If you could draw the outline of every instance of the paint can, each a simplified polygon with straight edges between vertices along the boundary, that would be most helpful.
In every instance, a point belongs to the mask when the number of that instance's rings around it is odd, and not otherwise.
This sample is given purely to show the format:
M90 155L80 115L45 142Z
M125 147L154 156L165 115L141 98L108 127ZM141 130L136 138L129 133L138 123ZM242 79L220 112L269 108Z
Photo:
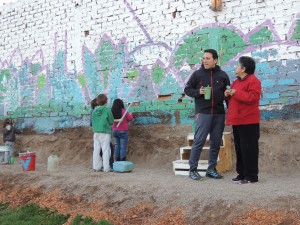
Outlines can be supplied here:
M36 156L35 152L28 152L24 153L19 153L20 161L21 159L22 170L25 171L35 171L35 164Z

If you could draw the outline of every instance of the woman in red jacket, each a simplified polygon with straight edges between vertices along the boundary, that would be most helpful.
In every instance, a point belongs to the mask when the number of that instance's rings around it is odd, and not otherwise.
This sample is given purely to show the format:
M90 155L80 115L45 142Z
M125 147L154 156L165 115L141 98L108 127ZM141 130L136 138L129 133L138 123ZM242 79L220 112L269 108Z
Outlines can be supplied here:
M258 167L259 145L258 141L260 136L260 130L259 126L260 120L259 101L261 94L261 83L254 74L255 68L255 61L250 57L244 56L239 58L238 64L236 68L237 79L233 83L230 89L227 89L224 94L229 100L228 111L226 121L227 125L232 125L233 129L234 141L237 161L236 164L237 177L232 179L232 181L241 184L247 184L255 182L258 182Z

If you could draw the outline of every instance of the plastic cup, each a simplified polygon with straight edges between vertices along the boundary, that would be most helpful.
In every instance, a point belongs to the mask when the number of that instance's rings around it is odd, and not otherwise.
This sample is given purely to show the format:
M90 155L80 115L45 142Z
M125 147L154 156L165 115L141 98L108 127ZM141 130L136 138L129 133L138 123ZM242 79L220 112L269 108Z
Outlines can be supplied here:
M204 87L205 91L204 99L206 100L210 100L211 98L211 87Z

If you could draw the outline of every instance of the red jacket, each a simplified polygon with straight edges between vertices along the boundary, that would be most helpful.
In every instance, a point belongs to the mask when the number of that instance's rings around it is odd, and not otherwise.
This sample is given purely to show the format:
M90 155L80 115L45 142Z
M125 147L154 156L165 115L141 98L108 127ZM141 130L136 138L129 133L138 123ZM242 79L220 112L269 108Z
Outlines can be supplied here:
M232 84L231 88L236 90L235 94L229 98L228 107L228 111L226 121L226 125L236 125L255 124L260 122L259 100L261 95L261 83L254 74L246 76L243 80L237 79Z

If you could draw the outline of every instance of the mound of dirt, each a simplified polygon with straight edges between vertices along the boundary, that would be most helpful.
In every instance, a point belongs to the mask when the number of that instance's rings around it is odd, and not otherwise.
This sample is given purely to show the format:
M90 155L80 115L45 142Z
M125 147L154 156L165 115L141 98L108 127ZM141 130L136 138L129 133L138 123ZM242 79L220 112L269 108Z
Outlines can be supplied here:
M187 134L193 132L190 125L173 126L161 125L135 126L131 126L129 131L128 154L128 160L146 165L148 167L164 167L169 168L174 160L179 159L179 148L187 145ZM37 153L39 161L45 164L49 155L53 154L58 155L64 163L75 163L90 164L92 159L93 145L93 134L90 127L79 127L70 129L58 130L53 134L49 135L43 134L37 134L27 131L17 137L16 150L22 152L29 151L33 151ZM300 169L300 140L299 136L300 122L275 120L273 121L262 121L261 126L259 165L260 171L287 171L292 168L296 169ZM231 127L226 127L225 131L231 131Z
M25 131L22 135L18 135L16 149L23 152L28 150L36 152L36 170L31 172L23 172L18 157L14 165L0 165L0 202L9 201L13 207L30 202L35 202L44 207L55 209L63 213L69 213L72 219L76 214L91 216L95 219L105 218L116 224L242 224L300 224L300 188L299 135L300 123L284 121L263 121L261 125L260 152L260 165L259 183L250 185L238 185L230 182L231 178L235 175L234 170L224 174L224 180L215 180L207 178L202 182L195 182L184 176L175 176L172 170L172 161L179 159L179 148L187 145L186 135L191 132L191 126L173 126L163 125L141 126L131 126L129 132L128 159L136 163L133 173L114 173L92 172L91 165L93 147L92 132L90 128L78 128L58 130L52 135L36 134L30 131ZM47 157L52 154L58 155L61 161L59 172L53 173L47 172ZM226 127L226 131L230 131L231 127Z

